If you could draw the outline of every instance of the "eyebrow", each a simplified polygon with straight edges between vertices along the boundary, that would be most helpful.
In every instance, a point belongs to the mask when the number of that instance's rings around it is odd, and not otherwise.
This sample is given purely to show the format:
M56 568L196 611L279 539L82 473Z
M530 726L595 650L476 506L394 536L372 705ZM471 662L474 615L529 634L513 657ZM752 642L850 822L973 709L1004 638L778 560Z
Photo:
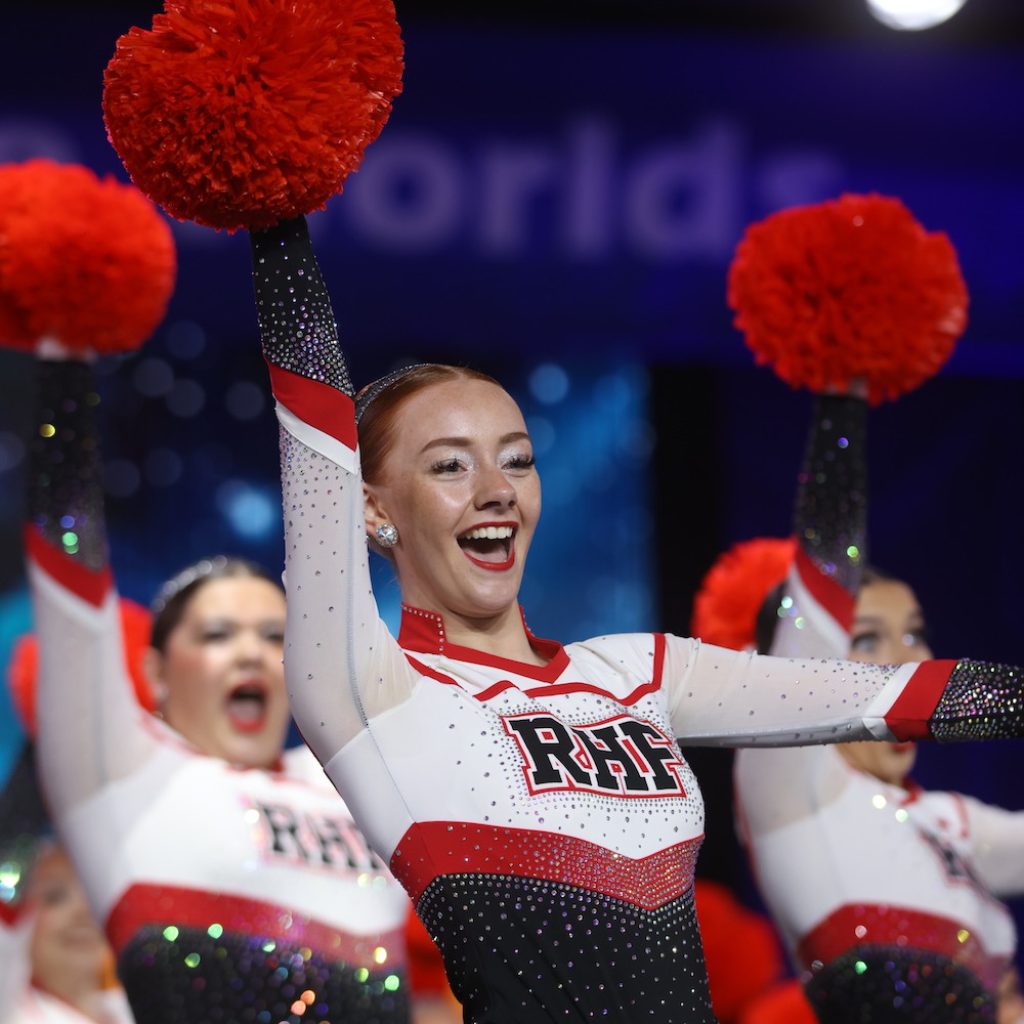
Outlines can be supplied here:
M868 615L856 615L853 624L867 624L876 625L885 623L884 616ZM907 623L913 623L919 621L923 623L924 619L922 610L916 610L907 617Z
M420 455L432 448L439 447L459 447L466 448L471 447L473 443L471 439L464 437L441 437L428 442L421 450ZM503 435L498 442L503 445L519 440L529 440L529 435L522 431L516 431Z

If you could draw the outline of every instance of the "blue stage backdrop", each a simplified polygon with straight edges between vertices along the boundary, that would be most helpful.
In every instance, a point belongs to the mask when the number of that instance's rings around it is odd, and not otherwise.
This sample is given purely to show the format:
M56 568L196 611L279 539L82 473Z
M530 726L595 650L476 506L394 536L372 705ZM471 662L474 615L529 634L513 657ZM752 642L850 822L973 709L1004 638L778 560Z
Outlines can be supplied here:
M547 512L533 552L524 599L534 630L567 640L598 632L656 626L685 632L693 586L718 550L743 536L785 532L806 421L806 403L751 366L724 304L725 267L746 223L780 207L856 190L899 194L929 228L947 229L959 251L972 296L971 325L944 378L872 419L874 558L918 585L943 655L974 653L1023 662L1020 531L1024 351L1020 328L1024 290L1024 141L1016 99L1024 94L1024 68L1016 51L954 49L897 34L872 44L604 30L457 29L407 24L408 75L392 121L343 195L310 221L357 379L364 382L413 357L466 360L500 376L521 400L539 450ZM114 563L126 594L147 601L159 578L199 555L226 548L281 565L275 428L257 350L246 239L177 224L181 277L168 319L143 354L103 365L102 411ZM149 3L132 15L91 9L6 11L0 78L0 162L46 155L123 174L104 137L99 107L102 70L118 34L150 19ZM29 360L0 353L0 589L20 586L19 530L25 443L31 430ZM1019 744L931 756L928 779L1020 808ZM708 774L709 831L728 829L728 778ZM393 621L397 594L384 574L377 589ZM24 623L25 600L10 596L0 611Z

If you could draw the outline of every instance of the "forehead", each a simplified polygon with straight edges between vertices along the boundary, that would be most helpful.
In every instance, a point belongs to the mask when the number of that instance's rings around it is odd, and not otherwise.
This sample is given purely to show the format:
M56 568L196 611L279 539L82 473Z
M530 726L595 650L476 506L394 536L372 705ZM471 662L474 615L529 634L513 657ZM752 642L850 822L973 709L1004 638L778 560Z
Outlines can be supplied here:
M192 595L184 611L184 618L201 618L219 616L229 617L244 614L258 614L268 616L284 616L285 598L278 588L268 581L257 577L229 577L207 581Z
M897 620L901 622L915 615L920 615L921 611L915 594L907 584L897 580L877 580L862 587L859 593L855 612L859 616L870 616Z
M489 382L472 379L457 379L429 385L406 400L398 411L395 420L396 443L404 449L413 448L417 451L432 440L445 437L465 438L475 443L495 443L506 434L526 431L525 423L518 405L504 389Z

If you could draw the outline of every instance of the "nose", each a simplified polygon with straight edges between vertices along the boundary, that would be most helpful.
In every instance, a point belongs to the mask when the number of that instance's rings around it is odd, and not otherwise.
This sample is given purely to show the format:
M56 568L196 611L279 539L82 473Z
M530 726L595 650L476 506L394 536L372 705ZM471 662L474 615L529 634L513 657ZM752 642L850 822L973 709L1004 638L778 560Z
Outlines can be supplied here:
M268 654L269 642L256 629L244 629L239 631L236 638L235 653L236 658L240 664L263 664Z
M77 926L94 926L94 920L81 885L76 882L69 888L68 901L68 916Z
M515 487L499 466L488 466L479 471L475 492L474 505L478 510L493 509L510 509L516 505L517 499Z

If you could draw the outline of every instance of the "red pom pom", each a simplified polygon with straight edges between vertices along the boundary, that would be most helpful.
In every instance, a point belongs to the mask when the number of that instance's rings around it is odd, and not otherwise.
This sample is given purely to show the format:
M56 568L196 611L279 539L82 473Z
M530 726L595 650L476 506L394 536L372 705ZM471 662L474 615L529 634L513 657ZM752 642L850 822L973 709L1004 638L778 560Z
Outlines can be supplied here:
M144 672L144 655L149 646L152 621L150 614L145 608L127 599L120 599L120 611L125 661L139 705L147 711L155 711L157 706L155 695ZM33 633L20 638L16 644L8 668L8 678L12 699L20 722L27 735L34 737L37 729L36 698L39 662L38 641Z
M716 1018L724 1024L735 1021L743 1008L775 982L783 974L783 958L771 923L765 918L744 907L725 886L699 879L695 885L695 902L708 974L711 998Z
M167 0L164 14L154 16L152 32L134 28L118 41L116 53L106 69L103 105L109 137L135 183L174 216L218 228L264 228L322 207L360 163L365 147L378 136L401 89L402 45L392 0Z
M786 577L795 556L796 540L760 538L738 543L720 556L705 576L695 599L691 629L692 635L712 644L741 651L754 645L757 617L764 600Z
M149 337L165 313L175 278L175 249L169 226L149 201L134 187L98 177L85 167L35 159L24 164L0 166L0 341L15 347L32 348L42 338L52 338L71 350L109 352L132 350Z
M858 378L866 382L870 402L893 398L919 385L942 368L965 327L968 296L952 244L944 233L928 233L898 199L872 195L844 195L838 200L781 211L748 228L736 251L728 276L728 303L735 313L735 321L760 364L769 364L789 385L807 387L816 392L847 391Z

